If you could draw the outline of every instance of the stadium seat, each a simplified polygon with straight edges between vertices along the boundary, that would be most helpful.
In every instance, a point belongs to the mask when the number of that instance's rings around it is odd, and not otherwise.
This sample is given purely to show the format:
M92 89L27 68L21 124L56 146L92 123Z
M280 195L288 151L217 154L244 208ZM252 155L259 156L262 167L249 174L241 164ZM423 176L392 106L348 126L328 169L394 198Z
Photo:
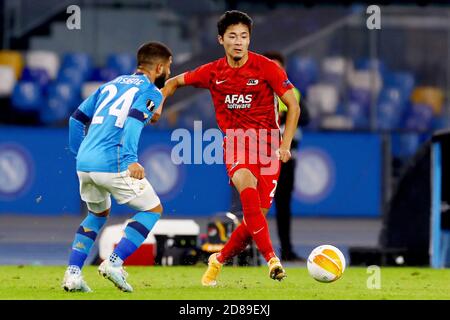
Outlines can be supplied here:
M350 87L372 91L377 96L383 86L383 81L381 76L378 71L374 72L370 70L358 70L356 71L352 71L348 73L347 80Z
M103 83L104 82L98 82L90 81L84 83L81 90L81 97L84 101L87 98L100 87Z
M314 114L315 110L320 114L332 114L336 113L337 108L339 100L339 97L337 89L334 86L326 84L321 83L312 85L307 89L307 98L308 109Z
M21 53L17 51L7 50L0 50L0 65L5 65L10 66L13 68L16 80L17 79L19 79L20 75L21 75L24 64L23 58Z
M353 70L353 62L350 60L340 56L336 56L332 57L327 57L323 59L321 65L321 69L320 82L329 84L335 86L338 90L340 97L342 97L345 95L346 87L346 83L347 73L352 72Z
M377 70L379 74L381 74L383 77L388 74L389 71L387 67L384 62L378 59L366 58L361 58L356 60L355 65L355 69L358 70L366 70L364 71L373 70Z
M327 57L322 60L321 65L322 73L325 74L330 74L345 75L345 73L351 70L353 70L353 62L341 56L333 56L331 57Z
M353 123L353 127L356 129L368 129L370 125L369 118L369 106L356 101L349 101L346 105L347 116L351 119Z
M405 128L407 129L424 131L430 129L432 124L433 116L433 110L431 106L424 104L413 104L408 111L405 121Z
M391 86L389 87L384 87L381 91L378 97L378 101L381 102L386 102L388 101L399 105L402 104L406 103L408 101L408 97L403 94L402 90L398 87L395 87Z
M369 108L371 103L372 95L371 91L365 89L357 88L351 88L348 92L348 97L350 101L358 103L360 105L366 107L364 108Z
M48 95L49 99L53 97L60 98L65 101L72 105L72 106L77 104L79 102L80 98L80 90L79 90L71 83L59 82L55 82L50 86Z
M369 90L358 88L351 88L348 92L348 102L346 106L347 108L347 114L351 119L353 123L354 128L359 129L368 129L370 124L369 119L369 112L371 104L372 92Z
M50 77L45 69L39 68L33 68L25 67L22 72L21 81L30 81L38 83L43 89L45 91L46 88L50 82Z
M90 78L93 71L93 63L92 59L90 55L86 53L74 52L65 53L63 57L63 61L61 67L63 69L73 69L71 68L78 69L83 75L83 80L91 79Z
M90 78L89 81L98 82L108 82L114 79L118 76L120 75L118 71L114 69L106 67L102 67L98 68L94 68Z
M319 75L319 68L315 60L308 58L295 56L288 60L287 67L287 73L291 82L299 89L302 94L306 93L309 86L317 82Z
M119 75L127 74L131 74L135 72L137 62L136 58L134 54L124 53L116 53L108 55L107 60L106 67L114 70L118 72Z
M401 92L402 96L409 100L415 84L415 79L414 75L410 72L393 72L387 74L384 78L384 87L391 87L398 88Z
M38 50L27 51L26 58L26 64L28 68L33 69L46 69L47 73L51 79L55 79L59 70L60 62L59 56L54 52L50 51Z
M82 70L79 69L73 66L69 67L63 67L59 70L57 80L57 82L66 83L70 83L74 86L79 90L80 90L85 78Z
M382 100L377 103L377 125L378 129L389 130L400 128L404 108L401 107L401 105L394 101L388 100Z
M434 115L441 115L444 101L444 94L441 88L433 87L423 86L421 87L416 87L411 96L411 101L415 104L425 104L431 106L433 110Z
M402 118L406 111L409 104L409 97L405 96L405 92L398 87L392 87L383 88L379 95L377 105L377 117L378 127L381 129L393 129L401 127L401 122Z
M12 94L16 81L15 73L13 67L5 65L0 65L0 97L4 97L9 96Z
M44 103L44 98L41 89L40 85L34 82L26 81L19 81L16 85L13 91L12 98L12 106L18 110L27 111L33 111L40 110Z
M53 124L67 119L73 111L78 105L80 101L79 90L71 83L55 82L57 83L53 83L49 86L47 102L41 112L41 121L46 124Z

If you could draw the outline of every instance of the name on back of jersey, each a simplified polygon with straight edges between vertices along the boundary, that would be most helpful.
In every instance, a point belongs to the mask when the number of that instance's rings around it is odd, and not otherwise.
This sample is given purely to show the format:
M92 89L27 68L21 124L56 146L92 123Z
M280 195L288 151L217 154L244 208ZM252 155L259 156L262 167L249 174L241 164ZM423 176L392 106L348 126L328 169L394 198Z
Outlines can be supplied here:
M125 84L129 85L131 84L140 86L143 82L144 84L144 80L136 77L132 77L132 76L130 77L119 77L113 81L112 82L112 83Z

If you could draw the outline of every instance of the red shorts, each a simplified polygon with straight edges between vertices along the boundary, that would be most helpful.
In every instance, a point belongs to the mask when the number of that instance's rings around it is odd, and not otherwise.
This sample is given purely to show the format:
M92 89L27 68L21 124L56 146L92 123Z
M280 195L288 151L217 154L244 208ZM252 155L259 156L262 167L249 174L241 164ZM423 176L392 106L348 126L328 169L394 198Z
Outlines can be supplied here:
M231 180L235 172L240 169L243 168L250 170L257 180L257 188L260 198L262 208L269 209L273 201L277 185L280 172L281 164L281 160L260 161L242 161L242 157L238 158L237 153L230 154L231 159L227 159L225 148L224 150L224 157L227 173L230 179L230 184L232 184ZM246 154L246 158L248 158L248 154Z

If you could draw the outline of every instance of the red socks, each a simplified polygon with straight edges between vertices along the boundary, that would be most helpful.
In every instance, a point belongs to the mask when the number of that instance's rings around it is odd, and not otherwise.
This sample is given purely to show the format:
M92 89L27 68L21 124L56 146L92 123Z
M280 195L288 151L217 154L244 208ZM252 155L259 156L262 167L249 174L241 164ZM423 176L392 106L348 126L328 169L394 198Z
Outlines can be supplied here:
M217 260L222 264L228 260L241 253L247 246L251 242L252 238L246 227L243 221L232 233L230 238L217 256Z
M232 234L229 240L218 256L218 260L223 263L225 261L244 250L250 241L250 236L252 237L265 260L268 261L275 255L270 238L269 230L267 222L261 211L259 194L257 190L253 188L245 188L240 194L241 201L244 214L245 223L242 223Z

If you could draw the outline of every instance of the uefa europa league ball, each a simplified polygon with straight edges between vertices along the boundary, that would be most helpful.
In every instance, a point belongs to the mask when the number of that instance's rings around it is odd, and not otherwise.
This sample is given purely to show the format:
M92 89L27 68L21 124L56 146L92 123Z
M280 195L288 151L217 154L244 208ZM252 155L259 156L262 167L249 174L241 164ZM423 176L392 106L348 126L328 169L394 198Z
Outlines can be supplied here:
M313 250L309 256L307 262L307 266L309 274L317 281L327 283L335 281L341 277L345 269L346 265L345 258L341 251L337 248L333 246L329 245L321 245Z

